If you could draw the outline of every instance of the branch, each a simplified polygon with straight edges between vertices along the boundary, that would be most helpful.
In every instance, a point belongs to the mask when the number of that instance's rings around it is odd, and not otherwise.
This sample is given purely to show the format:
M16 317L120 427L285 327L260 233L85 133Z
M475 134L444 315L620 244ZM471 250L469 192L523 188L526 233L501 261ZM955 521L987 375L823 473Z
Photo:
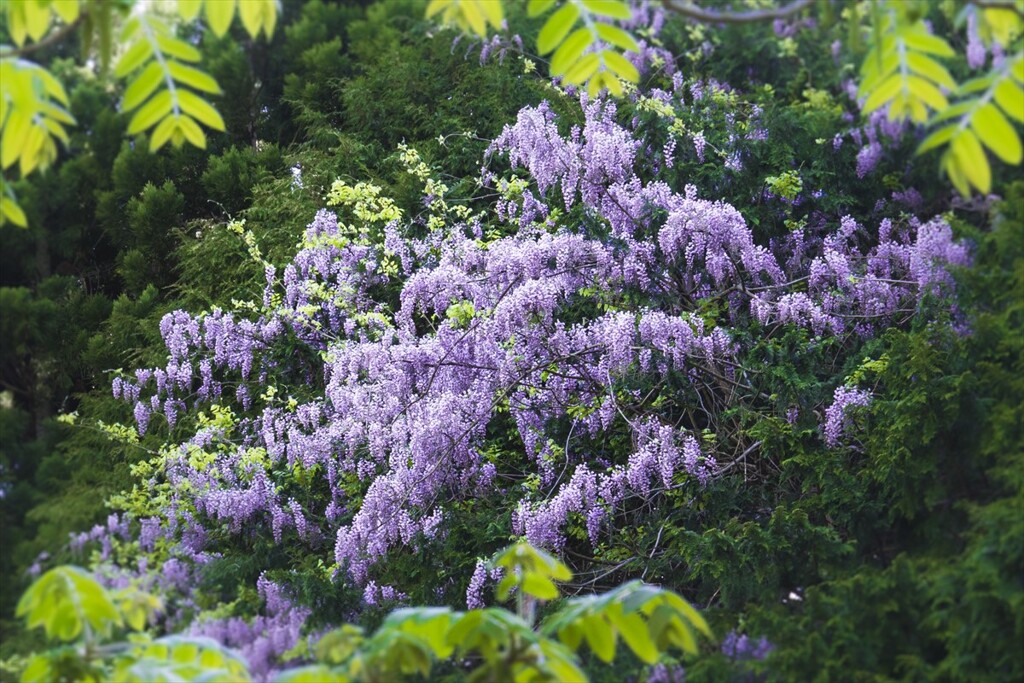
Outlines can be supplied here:
M707 23L741 24L759 22L785 18L798 13L814 4L815 0L795 0L786 6L774 9L756 10L741 12L724 12L704 9L696 5L690 0L662 0L663 6L669 10L695 20Z
M62 41L77 29L83 20L85 14L83 11L76 20L56 31L51 32L40 41L26 45L20 48L8 50L0 51L0 59L13 58L19 58Z

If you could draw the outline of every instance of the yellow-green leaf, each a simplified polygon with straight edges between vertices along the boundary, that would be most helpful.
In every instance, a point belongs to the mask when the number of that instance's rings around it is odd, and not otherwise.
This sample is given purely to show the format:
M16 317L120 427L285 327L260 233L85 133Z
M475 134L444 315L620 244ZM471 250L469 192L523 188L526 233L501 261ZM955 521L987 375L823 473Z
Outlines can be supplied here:
M639 73L636 68L630 61L620 54L614 51L608 50L602 52L602 56L609 68L619 76L628 81L635 83L639 81Z
M616 639L615 634L611 626L603 617L596 615L589 615L583 618L581 626L588 645L601 660L607 663L614 660Z
M1009 79L1003 79L993 91L993 97L1006 114L1020 122L1024 122L1024 89Z
M657 661L659 654L657 648L651 640L648 630L640 614L636 613L631 613L619 617L614 621L619 634L636 656L648 664L653 664Z
M24 1L20 3L23 7L26 29L29 35L35 41L39 41L46 33L49 27L51 19L51 15L50 8L32 0L30 1Z
M598 69L601 65L601 58L592 52L590 54L586 54L572 66L565 70L564 78L566 83L570 83L574 85L579 85L591 77Z
M956 54L945 40L937 36L917 31L908 31L901 36L906 45L918 51L936 55L943 57L952 57Z
M202 0L178 0L177 7L179 16L186 22L190 22L196 18L202 5Z
M53 0L52 5L53 9L65 23L70 24L78 19L80 11L79 4L79 0Z
M603 40L624 50L636 52L639 52L639 46L635 39L627 32L616 26L604 23L597 23L597 30L599 37Z
M236 0L208 0L205 4L205 13L211 29L218 37L225 35L231 24L234 15Z
M146 40L141 40L131 45L127 51L122 55L114 69L114 75L119 78L123 78L143 64L153 53L151 44Z
M150 138L150 151L155 152L168 142L175 131L177 127L177 117L172 115L164 118L155 129Z
M913 71L950 90L955 90L957 86L956 83L946 68L931 58L923 54L911 52L906 57L909 68Z
M921 144L917 149L916 154L920 155L925 153L950 141L958 129L958 125L950 125L932 132Z
M524 577L522 586L522 590L526 593L541 600L552 600L558 597L559 593L558 589L552 581L545 576L532 572L527 572Z
M222 92L219 86L211 76L204 72L178 62L171 61L167 63L167 67L174 80L195 89L213 94L219 94Z
M496 2L493 0L477 0L488 22L497 29L499 29L504 19L503 2Z
M563 75L569 67L578 60L585 50L592 44L592 33L586 28L579 28L569 35L553 55L550 66L551 75Z
M201 149L206 149L206 137L200 126L190 117L186 115L181 115L178 121L178 129L182 131L187 141L194 146Z
M919 99L935 110L942 110L948 107L948 101L944 95L930 82L920 77L911 75L907 77L907 87L911 94Z
M128 135L138 134L150 128L170 113L172 108L172 99L168 90L161 90L137 111L130 122L127 131Z
M165 35L157 34L156 39L157 45L162 52L177 59L189 62L198 62L201 58L200 52L194 47L186 42L169 35Z
M951 150L968 181L983 194L988 194L991 188L991 171L983 149L975 134L970 130L962 130L951 142Z
M472 30L473 32L482 37L485 37L487 33L487 25L485 17L478 4L473 0L461 0L460 6L464 20Z
M7 220L21 227L27 227L27 218L24 212L21 208L12 198L6 197L0 197L0 218Z
M164 74L158 62L151 62L131 83L126 89L123 97L122 106L122 111L131 111L143 103L163 81Z
M21 156L25 147L26 139L31 121L31 115L18 108L13 108L3 128L3 134L0 140L0 166L5 170L14 164Z
M430 18L449 7L456 0L431 0L425 11L425 17Z
M579 16L579 11L576 5L568 3L559 8L546 22L537 37L537 46L539 54L544 55L548 54L561 44Z
M549 10L554 4L556 0L530 0L527 9L529 18L535 17Z
M867 114L883 106L893 99L896 95L904 86L904 80L900 74L894 74L887 79L873 91L866 101L862 109L862 113Z
M1020 163L1024 154L1019 137L1013 127L994 104L989 103L978 109L971 118L971 127L981 142L1006 163L1015 165Z
M633 18L629 6L619 0L582 0L584 7L592 13L597 15L626 20Z
M943 157L942 165L953 184L963 197L969 197L971 193L969 184L965 173L952 151L948 151Z
M213 106L203 99L191 92L186 90L182 90L178 92L180 106L183 111L196 119L204 125L210 128L221 131L226 130L225 124L221 116Z
M268 38L272 33L276 14L276 10L273 0L239 0L239 12L243 25L250 36L255 38L262 29Z

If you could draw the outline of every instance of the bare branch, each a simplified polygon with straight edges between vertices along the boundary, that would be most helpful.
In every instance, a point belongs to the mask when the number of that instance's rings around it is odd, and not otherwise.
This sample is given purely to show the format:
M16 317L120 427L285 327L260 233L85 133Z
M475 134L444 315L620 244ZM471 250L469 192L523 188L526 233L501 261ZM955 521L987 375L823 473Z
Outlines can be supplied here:
M47 35L41 40L16 49L6 50L0 52L0 59L13 58L17 58L22 57L36 51L61 42L77 29L85 16L82 12L76 20Z
M795 0L788 5L774 9L756 10L740 12L707 10L697 5L691 0L662 0L664 8L694 20L708 23L743 24L775 20L789 17L800 12L814 4L815 0Z

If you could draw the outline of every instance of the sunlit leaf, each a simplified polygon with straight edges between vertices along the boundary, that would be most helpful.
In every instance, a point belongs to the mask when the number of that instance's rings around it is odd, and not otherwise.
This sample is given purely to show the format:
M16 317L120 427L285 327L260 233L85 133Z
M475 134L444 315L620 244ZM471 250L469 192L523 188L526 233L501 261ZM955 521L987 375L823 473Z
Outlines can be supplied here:
M952 140L950 149L959 167L968 181L983 194L987 194L991 189L991 170L979 140L971 130L963 130Z
M1024 122L1024 89L1009 79L1003 79L993 91L993 97L1006 114L1020 122Z
M1022 159L1022 148L1020 139L1013 127L995 105L988 103L979 108L973 115L971 119L971 128L983 144L997 156L1008 164L1019 164Z
M191 92L186 90L182 90L177 93L181 109L207 127L220 131L226 130L225 124L221 116L213 106L203 99Z
M600 22L597 26L597 31L600 38L610 44L627 51L639 52L639 46L635 39L627 32L616 26Z
M205 13L211 29L218 37L224 36L230 27L235 11L236 0L208 0L204 5Z
M167 67L174 80L195 89L213 94L219 94L222 92L215 79L208 74L192 67L177 62L171 61L167 63Z
M547 11L555 4L555 0L530 0L527 9L529 18L535 17Z
M618 0L582 0L584 7L592 13L600 16L604 16L619 19L627 20L632 18L632 12L627 4Z
M551 52L562 43L566 36L572 28L579 16L579 11L575 4L567 3L561 7L549 17L539 34L537 40L537 47L539 54L545 55Z
M172 99L170 93L166 90L161 90L137 111L130 122L127 131L127 135L133 135L147 130L158 122L171 112L172 106Z
M163 82L164 73L159 64L155 61L148 64L146 68L129 84L125 91L122 102L122 111L131 111L142 104L157 88Z
M563 75L569 67L578 60L586 49L591 45L593 38L591 32L586 28L578 28L558 47L552 58L550 65L550 71L552 75Z

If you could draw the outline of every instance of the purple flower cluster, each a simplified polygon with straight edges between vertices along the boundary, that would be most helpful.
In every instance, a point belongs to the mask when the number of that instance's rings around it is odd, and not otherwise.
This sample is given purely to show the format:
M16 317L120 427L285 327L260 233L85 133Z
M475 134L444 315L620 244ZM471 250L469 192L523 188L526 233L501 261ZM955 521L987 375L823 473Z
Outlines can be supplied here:
M764 660L775 647L765 636L756 640L749 638L746 634L741 635L733 630L728 633L722 641L721 652L734 661L741 661Z
M942 220L881 223L875 236L848 216L819 229L804 228L771 245L759 245L739 210L727 203L699 198L691 185L679 193L663 182L642 180L646 143L618 121L614 103L582 99L583 123L563 134L548 104L525 108L489 149L529 175L531 187L502 201L498 239L483 240L479 223L455 223L414 238L396 220L386 228L382 245L351 235L328 210L317 213L295 258L282 268L267 267L262 303L249 312L171 313L160 323L169 363L114 380L114 394L133 405L140 432L160 410L171 424L183 413L234 405L229 418L204 421L187 441L166 450L161 471L144 485L171 497L166 510L140 515L140 546L147 551L165 543L174 558L162 566L174 586L187 581L187 565L203 562L220 538L264 534L279 543L292 538L338 563L341 578L362 589L367 604L402 599L398 587L378 585L374 567L398 547L416 549L444 535L447 505L484 492L502 474L484 453L495 416L508 412L522 440L522 463L540 484L520 494L513 529L540 545L563 548L568 525L583 524L593 544L630 502L648 502L667 488L704 484L733 452L697 439L704 425L665 392L668 408L632 389L636 384L691 392L711 424L745 382L735 327L755 321L769 333L783 324L805 327L817 334L870 334L913 310L924 296L953 294L950 267L968 262L968 252ZM846 426L846 405L863 405L868 397L844 388L826 414L825 439L834 445ZM381 266L386 255L396 255L405 274L394 311L378 293L388 279ZM631 435L633 447L601 459L588 451L592 442L613 429ZM558 205L579 210L585 218L577 225L556 225L550 218ZM466 600L476 605L486 577L478 566ZM274 610L283 634L294 624ZM710 303L723 312L713 318L705 314ZM283 639L260 647L277 653Z
M870 391L843 386L839 386L834 392L833 403L825 410L825 421L823 427L825 443L831 447L839 445L844 432L850 423L849 409L854 406L863 407L870 405L872 396Z
M239 652L249 662L249 669L255 681L266 681L272 679L280 666L279 657L297 644L301 637L301 629L311 611L306 608L295 606L287 596L281 586L261 576L257 583L257 590L264 602L266 614L249 620L239 617L232 617L201 620L193 623L188 631L189 635L209 637Z

